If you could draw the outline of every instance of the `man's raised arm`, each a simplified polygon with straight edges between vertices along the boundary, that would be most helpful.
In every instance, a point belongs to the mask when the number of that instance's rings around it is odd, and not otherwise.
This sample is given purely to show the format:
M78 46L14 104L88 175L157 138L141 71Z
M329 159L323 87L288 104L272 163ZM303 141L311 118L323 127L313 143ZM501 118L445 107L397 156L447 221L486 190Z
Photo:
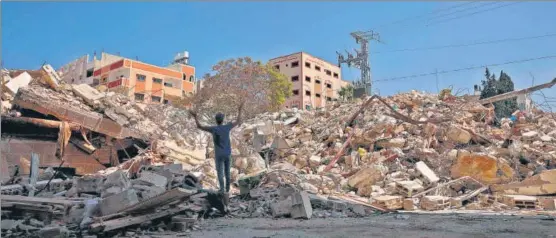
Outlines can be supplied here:
M238 126L242 124L242 115L243 107L245 103L245 101L244 101L240 104L239 109L238 116L235 122L232 123L232 127L234 127Z
M197 113L191 110L189 111L191 116L193 116L194 119L196 124L197 128L204 131L210 132L210 127L202 126L199 121L197 115Z

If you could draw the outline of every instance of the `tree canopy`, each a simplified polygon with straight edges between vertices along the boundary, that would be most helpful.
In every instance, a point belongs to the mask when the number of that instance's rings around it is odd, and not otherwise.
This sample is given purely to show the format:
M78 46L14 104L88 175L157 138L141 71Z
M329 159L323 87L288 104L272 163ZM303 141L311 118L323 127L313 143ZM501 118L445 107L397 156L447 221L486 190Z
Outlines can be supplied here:
M485 70L485 78L482 82L482 89L480 97L482 99L513 91L514 91L514 84L510 76L501 70L498 80L495 74L491 74L487 67ZM495 113L497 118L510 117L512 113L518 110L517 102L516 98L506 100L493 103L495 109Z
M203 87L193 96L191 101L193 108L201 114L212 117L217 112L221 112L227 115L236 115L240 102L245 101L245 118L249 118L259 113L279 110L282 105L292 93L292 84L287 77L268 64L263 64L259 61L254 61L248 57L242 57L244 58L230 59L222 61L213 66L213 75L205 75L203 82Z

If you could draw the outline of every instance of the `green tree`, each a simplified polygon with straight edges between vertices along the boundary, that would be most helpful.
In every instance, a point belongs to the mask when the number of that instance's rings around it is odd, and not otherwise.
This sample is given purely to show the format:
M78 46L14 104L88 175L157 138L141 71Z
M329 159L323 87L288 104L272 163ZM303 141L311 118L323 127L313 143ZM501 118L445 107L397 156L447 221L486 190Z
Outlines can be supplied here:
M237 107L241 101L246 101L245 108L245 118L249 118L254 116L259 113L278 110L289 96L292 94L292 85L286 76L279 72L270 65L263 64L259 61L254 61L248 57L224 60L213 66L213 75L205 75L203 82L203 86L191 100L194 108L202 115L211 116L218 111L228 115L237 113Z
M502 71L497 81L495 74L490 74L489 68L486 68L485 73L485 80L482 80L482 89L480 98L482 99L514 91L514 84L509 75ZM509 117L512 113L518 109L517 102L517 98L507 100L495 102L493 104L495 108L495 113L497 118Z
M348 86L341 87L338 91L338 93L341 99L344 100L344 101L353 99L354 91L354 87L351 85L346 85Z

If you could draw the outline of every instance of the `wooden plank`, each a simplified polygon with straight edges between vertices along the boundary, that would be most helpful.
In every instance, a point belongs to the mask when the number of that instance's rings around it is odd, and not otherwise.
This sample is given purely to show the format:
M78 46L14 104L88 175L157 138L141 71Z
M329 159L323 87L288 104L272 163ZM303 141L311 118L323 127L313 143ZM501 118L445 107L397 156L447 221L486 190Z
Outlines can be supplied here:
M129 207L124 208L118 212L133 213L153 208L159 207L172 202L183 199L183 198L188 197L197 193L197 190L192 190L181 188L174 188L154 197L133 205Z
M33 197L35 193L36 188L35 188L37 181L39 173L39 166L40 162L38 154L34 153L31 153L31 165L30 178L30 182L31 188L28 194L29 197Z
M78 204L83 202L76 202L58 198L53 198L33 197L29 197L13 195L2 195L0 198L3 202L18 202L22 203L47 204L51 204L67 206Z
M354 203L368 207L382 212L390 212L390 210L378 206L372 205L368 203L359 201L345 196L331 196L329 197L334 198L340 200L344 200L349 202Z
M95 232L110 231L130 226L134 225L138 225L144 222L164 217L170 215L178 213L189 209L189 206L180 206L174 208L150 214L139 216L133 217L129 217L121 218L103 222L93 223L90 227L91 231Z

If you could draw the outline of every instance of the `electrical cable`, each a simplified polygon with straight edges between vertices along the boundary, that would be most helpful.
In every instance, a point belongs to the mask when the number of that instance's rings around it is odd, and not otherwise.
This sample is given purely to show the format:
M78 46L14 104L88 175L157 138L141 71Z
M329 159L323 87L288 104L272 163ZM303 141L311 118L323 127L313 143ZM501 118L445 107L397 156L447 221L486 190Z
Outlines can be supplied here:
M524 40L544 38L547 37L551 37L556 36L556 33L550 33L548 34L535 36L515 38L498 39L498 40L483 41L463 44L455 44L440 46L436 46L417 48L409 48L393 50L370 52L374 54L387 53L403 52L412 51L435 50L437 49L454 48L471 46L487 44L492 44L508 42Z
M468 67L449 70L437 71L439 72L425 73L417 74L406 76L387 78L383 79L373 80L373 83L378 82L392 81L410 78L414 78L428 76L432 75L450 73L455 72L472 70L476 69L480 69L486 67L498 66L512 64L520 63L539 60L547 59L556 58L556 53L555 55L551 55L534 58L510 61L502 63L489 64L478 66L474 66Z

